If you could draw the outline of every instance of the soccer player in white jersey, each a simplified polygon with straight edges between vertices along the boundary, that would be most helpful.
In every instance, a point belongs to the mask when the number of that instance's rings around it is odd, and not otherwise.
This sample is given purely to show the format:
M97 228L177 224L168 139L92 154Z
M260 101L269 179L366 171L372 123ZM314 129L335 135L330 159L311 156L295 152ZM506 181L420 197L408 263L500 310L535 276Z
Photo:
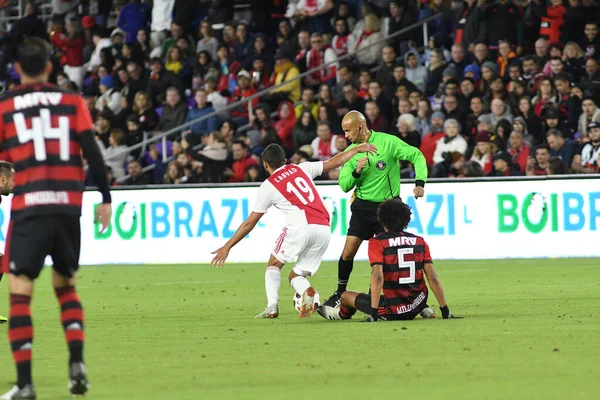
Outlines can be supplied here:
M222 267L231 249L254 228L269 207L273 206L282 211L285 219L285 227L276 242L269 260L265 276L265 283L267 299L267 308L255 318L278 318L279 289L281 284L281 270L285 264L297 257L296 263L289 275L290 284L301 297L300 317L308 317L315 310L314 301L315 291L305 277L313 275L318 269L330 240L330 223L329 214L313 182L314 178L333 169L338 168L359 153L375 153L378 149L373 145L364 143L323 162L306 162L298 165L292 164L287 165L284 150L276 144L269 145L262 154L263 164L270 177L262 183L258 191L256 202L252 213L240 226L230 240L222 247L211 253L216 254L211 263L212 267Z

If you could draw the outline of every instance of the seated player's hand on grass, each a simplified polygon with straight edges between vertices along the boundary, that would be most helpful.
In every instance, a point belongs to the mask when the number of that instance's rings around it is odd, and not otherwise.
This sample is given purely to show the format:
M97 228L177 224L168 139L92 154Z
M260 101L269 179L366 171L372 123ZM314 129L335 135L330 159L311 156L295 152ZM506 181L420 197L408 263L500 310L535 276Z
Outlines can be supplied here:
M229 249L224 246L210 253L212 254L216 254L214 258L213 258L211 262L211 266L215 268L221 268L224 264L227 258L229 253Z
M416 186L413 191L414 197L416 199L417 199L424 196L424 188L420 186Z

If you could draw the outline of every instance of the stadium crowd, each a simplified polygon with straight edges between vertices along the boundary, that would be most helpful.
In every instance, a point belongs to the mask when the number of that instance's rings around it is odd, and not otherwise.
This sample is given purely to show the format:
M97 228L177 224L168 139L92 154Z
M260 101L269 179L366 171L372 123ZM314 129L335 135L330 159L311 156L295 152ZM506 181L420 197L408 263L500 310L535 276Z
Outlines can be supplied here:
M31 35L47 37L55 50L55 80L58 85L82 92L90 109L111 182L128 185L240 182L256 182L266 178L259 156L269 143L282 144L291 162L328 158L349 146L341 131L340 118L351 109L363 112L371 129L395 135L424 152L432 177L467 177L596 173L600 167L600 12L595 0L511 0L450 2L446 0L276 0L244 1L210 0L98 1L97 15L86 15L85 1L61 1L59 10L47 23L38 18L35 1L27 5L26 14L3 36L5 60L10 61L11 48L17 40ZM424 44L422 28L395 33L437 13L440 17L427 23L429 38ZM8 89L18 85L18 76L10 67L4 76ZM228 106L278 84L274 90L232 108ZM145 139L169 131L168 140L145 144ZM115 26L109 27L111 6L119 10ZM402 177L413 177L412 164L402 165ZM251 8L237 12L232 3L249 3ZM321 178L337 179L337 170ZM314 71L300 79L292 80L309 69ZM142 169L154 165L148 173Z

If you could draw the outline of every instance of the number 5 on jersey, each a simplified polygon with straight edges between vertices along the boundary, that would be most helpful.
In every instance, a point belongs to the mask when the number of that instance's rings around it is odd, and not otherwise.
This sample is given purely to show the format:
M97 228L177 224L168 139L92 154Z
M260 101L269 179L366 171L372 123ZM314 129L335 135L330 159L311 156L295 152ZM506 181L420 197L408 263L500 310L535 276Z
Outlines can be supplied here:
M413 254L414 252L413 247L403 248L398 249L399 268L409 268L409 276L407 277L399 278L399 284L411 284L415 282L415 261L406 261L404 257L407 254Z
M60 159L67 162L70 158L70 128L69 117L63 116L58 117L58 128L54 128L50 125L52 120L50 111L47 109L40 109L40 116L31 118L32 129L27 128L25 117L23 113L14 114L13 119L19 142L23 144L33 140L36 161L43 161L47 159L45 139L59 139Z

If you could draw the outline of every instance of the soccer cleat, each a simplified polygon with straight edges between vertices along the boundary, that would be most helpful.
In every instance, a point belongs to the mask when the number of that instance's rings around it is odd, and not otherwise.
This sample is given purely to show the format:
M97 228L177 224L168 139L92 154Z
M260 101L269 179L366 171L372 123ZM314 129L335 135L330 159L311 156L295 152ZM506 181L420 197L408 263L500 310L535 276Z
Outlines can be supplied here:
M427 306L420 312L420 316L424 319L428 319L435 318L436 316L435 311L431 308L428 306Z
M83 395L89 390L89 385L87 379L87 370L85 364L81 362L77 363L70 364L69 371L70 378L69 381L69 387L70 393L74 396L79 395Z
M342 320L341 316L340 315L340 309L323 305L317 308L317 310L318 314L322 316L324 318L330 320Z
M340 292L336 291L332 296L323 303L323 306L327 306L333 308L338 308L341 304L341 296L342 294Z
M300 318L308 318L315 310L315 299L316 291L313 287L309 287L303 292L302 296L299 313L300 313Z
M272 305L267 306L263 312L255 316L255 318L259 319L276 318L278 317L278 307L276 304Z
M0 324L7 323L8 321L9 320L5 317L1 315L0 316Z
M26 400L36 400L36 394L34 386L32 384L28 384L21 389L16 385L9 391L0 397L0 400L19 400L17 399Z

